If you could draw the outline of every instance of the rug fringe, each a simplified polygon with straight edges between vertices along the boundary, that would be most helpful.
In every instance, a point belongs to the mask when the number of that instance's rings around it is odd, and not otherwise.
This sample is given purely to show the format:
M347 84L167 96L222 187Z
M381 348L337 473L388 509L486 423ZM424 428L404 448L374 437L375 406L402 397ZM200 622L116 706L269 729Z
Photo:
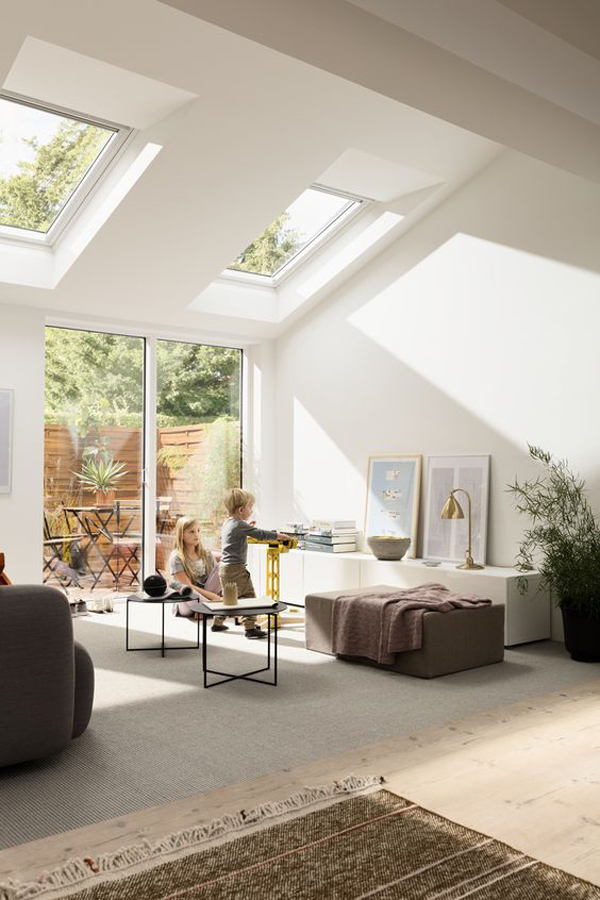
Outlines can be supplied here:
M231 815L227 815L176 833L171 834L155 842L146 839L139 843L94 858L88 857L70 859L66 864L49 871L45 871L34 882L22 883L12 879L0 885L0 900L36 900L46 894L61 890L83 889L86 884L100 875L118 874L137 865L158 859L162 856L197 848L202 845L273 818L289 815L319 803L377 788L386 780L382 776L351 776L325 785L304 788L283 801L274 801Z

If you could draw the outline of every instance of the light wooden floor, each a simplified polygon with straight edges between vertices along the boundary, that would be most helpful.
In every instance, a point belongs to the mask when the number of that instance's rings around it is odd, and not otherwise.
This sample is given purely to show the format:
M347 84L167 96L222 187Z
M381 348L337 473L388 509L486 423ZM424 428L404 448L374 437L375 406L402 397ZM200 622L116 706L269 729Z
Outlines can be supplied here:
M441 727L372 744L363 748L211 792L0 852L0 882L9 875L25 880L73 856L102 853L136 841L143 837L156 838L206 819L250 807L264 801L285 798L301 786L323 783L351 774L384 774L389 789L442 815L508 843L526 853L600 885L600 680L524 703L504 707Z

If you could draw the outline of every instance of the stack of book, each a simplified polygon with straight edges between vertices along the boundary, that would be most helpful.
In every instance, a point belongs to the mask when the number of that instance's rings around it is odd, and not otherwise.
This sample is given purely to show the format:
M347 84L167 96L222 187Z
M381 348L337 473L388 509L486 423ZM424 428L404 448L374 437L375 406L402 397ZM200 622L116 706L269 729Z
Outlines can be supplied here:
M314 521L306 536L305 549L322 552L332 553L356 551L356 544L358 533L355 521L351 520Z
M305 549L305 541L308 531L308 527L306 524L297 522L288 522L279 530L285 533L293 536L298 540L298 549Z

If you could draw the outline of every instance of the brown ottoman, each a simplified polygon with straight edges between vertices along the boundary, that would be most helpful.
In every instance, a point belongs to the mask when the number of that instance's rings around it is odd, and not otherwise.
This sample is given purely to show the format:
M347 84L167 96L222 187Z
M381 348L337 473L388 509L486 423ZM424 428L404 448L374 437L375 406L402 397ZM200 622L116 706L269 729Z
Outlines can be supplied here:
M425 612L423 622L423 641L421 649L397 654L395 663L391 666L380 666L389 670L424 678L430 678L502 661L504 657L504 605L498 604L466 610L458 609L448 613ZM358 589L309 594L305 599L305 613L306 623L305 644L308 649L332 655L332 626L334 601L337 597L354 594L359 595L372 592L385 593L395 593L399 588L383 585L377 585ZM378 666L375 662L362 658L351 658L356 661Z

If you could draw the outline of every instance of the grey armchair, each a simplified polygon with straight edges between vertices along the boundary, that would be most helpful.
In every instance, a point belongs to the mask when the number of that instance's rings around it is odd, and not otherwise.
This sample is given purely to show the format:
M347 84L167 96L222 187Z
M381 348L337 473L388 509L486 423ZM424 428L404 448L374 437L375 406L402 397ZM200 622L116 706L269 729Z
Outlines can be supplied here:
M65 748L86 729L91 716L94 688L94 670L91 658L85 649L73 639L72 619L67 599L61 592L49 586L33 585L10 585L0 587L0 767L52 755Z

